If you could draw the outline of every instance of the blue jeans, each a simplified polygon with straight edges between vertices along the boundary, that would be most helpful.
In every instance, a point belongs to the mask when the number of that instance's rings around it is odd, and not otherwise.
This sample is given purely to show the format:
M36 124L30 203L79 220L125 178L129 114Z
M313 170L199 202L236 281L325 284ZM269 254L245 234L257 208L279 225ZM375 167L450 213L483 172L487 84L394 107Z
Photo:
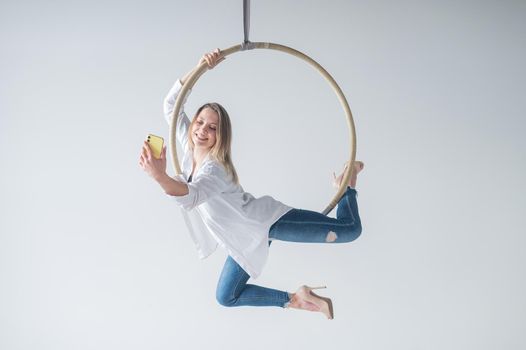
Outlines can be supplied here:
M338 205L336 214L337 218L331 218L317 212L298 209L293 209L288 212L272 225L269 231L269 246L272 240L278 240L292 242L317 243L343 243L350 242L358 238L362 231L356 198L356 190L348 188ZM250 276L229 256L226 261L219 279L216 292L216 299L222 306L271 306L286 307L290 300L288 292L268 288L247 283Z

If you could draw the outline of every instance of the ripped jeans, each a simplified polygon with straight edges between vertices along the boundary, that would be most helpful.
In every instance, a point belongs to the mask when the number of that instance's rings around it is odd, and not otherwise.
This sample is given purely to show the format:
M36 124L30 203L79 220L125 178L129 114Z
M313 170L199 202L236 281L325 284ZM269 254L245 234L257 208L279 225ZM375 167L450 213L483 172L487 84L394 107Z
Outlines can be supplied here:
M358 238L362 231L356 198L357 193L355 189L348 188L338 205L335 219L316 212L307 210L295 209L290 210L272 225L269 230L269 246L273 240L309 243L343 243L350 242ZM270 306L287 307L290 300L288 292L246 283L250 276L229 256L226 261L217 285L216 298L219 303L224 306Z

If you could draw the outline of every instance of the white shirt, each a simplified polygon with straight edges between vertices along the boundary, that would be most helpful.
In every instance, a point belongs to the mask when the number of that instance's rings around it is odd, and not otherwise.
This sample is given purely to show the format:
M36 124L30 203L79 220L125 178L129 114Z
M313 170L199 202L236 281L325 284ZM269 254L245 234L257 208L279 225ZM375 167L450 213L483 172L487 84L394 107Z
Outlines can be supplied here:
M270 227L282 216L292 208L268 196L257 198L244 191L240 185L234 183L221 164L207 156L198 170L193 175L190 184L187 180L192 171L193 160L192 153L188 146L188 130L190 122L182 107L179 113L177 124L177 137L184 152L181 169L184 174L176 179L188 185L189 194L182 196L171 196L183 209L183 214L191 236L195 244L200 258L204 259L215 251L218 244L225 248L230 256L253 278L257 278L261 273L268 256L268 235ZM177 95L182 87L181 83L178 79L164 100L164 113L166 120L170 124Z

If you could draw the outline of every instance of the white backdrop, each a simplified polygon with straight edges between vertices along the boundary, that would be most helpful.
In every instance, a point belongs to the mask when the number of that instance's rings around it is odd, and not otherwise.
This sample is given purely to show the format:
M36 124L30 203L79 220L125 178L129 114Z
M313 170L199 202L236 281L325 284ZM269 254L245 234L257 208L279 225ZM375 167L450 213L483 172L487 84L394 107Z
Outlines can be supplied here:
M294 47L314 58L333 75L349 99L358 131L358 158L367 164L358 182L360 209L364 230L359 240L343 246L274 242L264 274L253 283L290 291L302 284L327 284L322 294L333 298L336 319L328 321L320 314L274 308L225 308L215 302L215 286L226 255L221 249L205 261L198 260L178 209L137 165L142 140L148 132L168 137L168 128L162 117L162 99L174 80L192 68L204 52L242 42L242 1L5 1L0 4L0 206L0 349L243 349L327 348L336 349L524 349L526 345L526 271L524 223L526 162L525 117L526 6L523 1L252 1L251 36L252 41L270 41ZM297 59L277 52L253 51L233 55L199 81L187 104L189 115L206 100L222 102L232 116L234 133L233 156L244 188L257 196L269 194L290 205L320 211L332 196L331 177L348 157L345 118L331 89L313 69Z

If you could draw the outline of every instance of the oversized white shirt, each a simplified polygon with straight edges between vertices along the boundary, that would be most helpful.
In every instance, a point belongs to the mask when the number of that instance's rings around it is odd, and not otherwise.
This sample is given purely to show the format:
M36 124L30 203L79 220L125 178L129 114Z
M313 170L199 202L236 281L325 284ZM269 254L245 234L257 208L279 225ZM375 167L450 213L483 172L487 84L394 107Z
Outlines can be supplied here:
M188 130L190 122L182 107L179 113L177 124L177 138L183 150L181 169L183 174L175 178L188 185L189 194L182 196L172 196L176 203L183 208L183 215L192 239L195 244L200 258L204 259L215 251L218 244L225 248L230 256L253 278L257 278L261 273L268 256L268 235L270 227L282 216L292 208L268 196L257 198L244 191L240 185L234 183L222 165L209 157L204 160L200 168L193 174L191 182L186 181L192 172L193 158L188 145ZM164 113L166 120L170 124L177 95L182 87L181 82L177 80L164 100Z

